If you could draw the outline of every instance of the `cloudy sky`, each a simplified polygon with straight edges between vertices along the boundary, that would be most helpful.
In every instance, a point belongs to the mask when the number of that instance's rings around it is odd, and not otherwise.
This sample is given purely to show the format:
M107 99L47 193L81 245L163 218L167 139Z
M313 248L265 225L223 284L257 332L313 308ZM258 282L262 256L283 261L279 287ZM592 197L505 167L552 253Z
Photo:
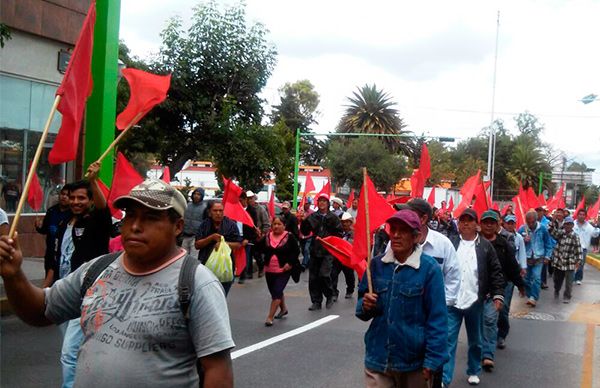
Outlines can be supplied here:
M491 119L497 11L500 11L495 117L503 119L508 128L514 128L513 116L526 110L536 115L545 126L544 140L567 153L568 157L598 169L593 181L600 184L600 101L585 105L578 100L591 93L600 94L600 32L597 21L600 14L600 1L560 1L556 0L522 1L329 1L247 0L248 20L262 22L270 31L269 38L278 50L277 65L262 96L271 104L278 101L277 89L286 82L309 78L321 97L318 132L333 131L343 112L346 99L358 86L374 83L392 96L409 129L418 134L464 138L476 135ZM180 14L185 20L198 0L144 0L144 8L135 0L122 0L120 35L136 56L145 57L158 50L160 42L159 34L169 17Z

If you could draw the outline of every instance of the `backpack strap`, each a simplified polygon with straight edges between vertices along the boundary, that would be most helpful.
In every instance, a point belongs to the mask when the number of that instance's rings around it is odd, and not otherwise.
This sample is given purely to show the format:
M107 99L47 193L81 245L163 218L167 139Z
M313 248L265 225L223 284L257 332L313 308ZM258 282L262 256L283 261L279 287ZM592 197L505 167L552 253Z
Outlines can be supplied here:
M83 280L80 290L81 298L83 299L88 289L93 285L96 280L108 266L112 263L121 255L122 251L119 251L102 256L92 264L91 264L86 273Z
M178 292L180 308L183 315L187 322L189 319L189 308L194 288L194 280L197 266L199 265L199 260L196 258L188 254L184 259L179 275Z

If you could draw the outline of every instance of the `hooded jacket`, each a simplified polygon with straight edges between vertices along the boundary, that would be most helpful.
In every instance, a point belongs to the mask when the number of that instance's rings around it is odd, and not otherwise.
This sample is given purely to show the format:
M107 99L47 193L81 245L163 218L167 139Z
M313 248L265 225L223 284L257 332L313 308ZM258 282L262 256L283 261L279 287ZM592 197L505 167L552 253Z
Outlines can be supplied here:
M184 227L183 234L186 236L195 236L198 231L200 225L206 216L207 203L204 200L205 190L202 188L196 188L192 193L192 195L197 192L200 193L201 198L199 203L189 202L184 213Z

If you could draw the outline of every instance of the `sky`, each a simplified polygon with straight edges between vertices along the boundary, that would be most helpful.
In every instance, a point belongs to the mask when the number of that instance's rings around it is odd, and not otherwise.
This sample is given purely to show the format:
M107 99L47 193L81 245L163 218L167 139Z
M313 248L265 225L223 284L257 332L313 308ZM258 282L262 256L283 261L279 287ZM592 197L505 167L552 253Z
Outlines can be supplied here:
M583 162L595 170L593 183L600 184L600 100L586 105L580 99L591 93L600 94L600 32L597 21L600 14L600 0L564 1L553 0L487 1L329 1L247 0L247 21L263 23L270 32L267 38L278 49L277 64L262 95L268 106L279 102L278 89L285 83L305 79L311 80L320 97L317 133L334 131L350 95L364 84L375 84L389 94L409 129L417 135L454 137L459 140L475 136L494 119L503 119L507 128L515 130L513 118L520 112L530 111L545 125L544 141L565 152L569 160ZM144 0L144 8L135 0L122 0L120 36L136 56L145 58L158 51L160 44L160 33L169 17L178 15L188 22L193 7L200 0ZM493 86L498 11L500 15L495 93ZM495 100L492 116L492 98L495 94ZM223 1L224 6L237 3Z

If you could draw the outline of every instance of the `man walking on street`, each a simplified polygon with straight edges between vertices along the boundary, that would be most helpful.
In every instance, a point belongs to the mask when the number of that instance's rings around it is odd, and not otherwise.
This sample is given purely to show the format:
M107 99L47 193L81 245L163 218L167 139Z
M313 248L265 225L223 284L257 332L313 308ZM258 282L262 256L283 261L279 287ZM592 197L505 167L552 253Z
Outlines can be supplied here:
M492 210L488 210L482 214L481 221L481 233L484 238L491 243L494 248L503 273L504 284L503 289L506 290L506 284L510 283L518 288L521 296L525 295L525 284L521 275L521 268L515 257L515 250L502 235L498 233L500 229L499 220L499 214ZM497 344L498 330L498 321L499 311L496 307L493 299L489 296L485 298L484 305L483 329L482 366L486 371L491 372L494 367L495 352ZM504 294L504 304L508 303Z
M311 245L310 253L309 274L309 291L312 303L309 309L311 311L320 310L322 306L323 297L326 297L326 308L333 307L333 291L331 283L331 274L333 262L333 258L320 242L315 239ZM318 211L310 215L304 219L301 216L301 234L306 235L312 232L314 236L323 238L330 236L342 237L343 233L340 219L329 210L330 203L328 194L322 193L317 198Z
M590 223L586 221L587 216L587 212L585 209L581 209L576 213L577 221L574 226L574 231L578 236L581 244L582 254L581 264L575 272L574 279L577 285L581 285L583 280L583 274L587 253L591 247L591 239L600 235L600 228L594 228Z
M519 232L523 237L525 244L527 261L526 288L526 292L528 299L527 304L531 307L536 307L539 296L541 285L541 275L544 262L548 263L552 254L553 246L553 241L546 228L538 222L536 210L529 210L525 217L526 224L519 228Z
M197 257L198 251L195 247L196 234L201 223L204 220L207 206L204 200L205 190L200 187L193 190L191 197L192 201L187 204L184 216L184 224L182 248L186 250L191 255Z
M187 314L181 310L178 288L180 273L184 262L193 263L195 258L184 260L186 252L176 246L176 239L183 229L183 216L186 205L185 199L178 191L162 181L148 179L115 201L115 206L126 211L122 229L124 252L111 260L95 278L88 279L89 271L108 256L84 264L74 272L54 284L51 288L41 289L31 285L21 269L23 259L18 239L0 238L0 267L9 300L18 316L31 325L44 326L69 320L81 316L81 326L85 334L78 359L74 387L160 387L164 386L199 387L197 364L204 374L203 387L233 387L233 376L229 351L234 346L223 289L216 278L202 265L195 265Z
M562 229L559 225L557 219L551 222L549 232L557 242L552 258L552 265L554 268L554 298L558 300L563 282L565 283L565 290L563 296L563 303L569 303L572 296L573 273L581 266L582 258L582 252L581 243L577 234L573 231L574 225L574 221L572 217L567 217L564 221Z
M372 321L365 336L365 378L367 388L389 387L404 388L426 388L430 386L434 372L440 369L448 359L447 336L447 313L445 302L443 279L439 264L431 257L423 252L418 242L422 223L413 211L406 209L397 212L386 221L390 225L391 248L371 261L373 292L368 291L367 276L363 277L359 287L359 297L356 309L356 316L363 321Z
M451 359L444 365L443 374L443 385L449 386L453 378L458 338L462 321L465 321L468 344L467 380L470 385L478 385L480 381L479 375L481 371L482 355L482 332L483 302L490 295L496 311L501 309L503 304L504 278L495 250L491 243L480 236L477 231L478 223L477 213L473 209L467 208L460 214L458 229L460 235L451 241L457 250L457 256L462 276L456 304L455 306L448 307L448 347Z

